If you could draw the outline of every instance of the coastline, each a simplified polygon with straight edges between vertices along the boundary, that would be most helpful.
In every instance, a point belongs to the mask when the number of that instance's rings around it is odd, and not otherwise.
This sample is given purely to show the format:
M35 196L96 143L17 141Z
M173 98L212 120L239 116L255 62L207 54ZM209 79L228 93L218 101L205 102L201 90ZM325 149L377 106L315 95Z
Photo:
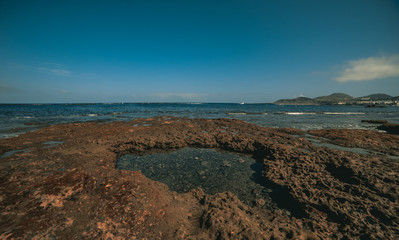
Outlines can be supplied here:
M299 97L291 99L282 99L278 100L273 104L284 105L315 105L313 106L322 105L341 105L358 106L362 106L376 108L382 108L390 106L399 106L399 96L394 97L386 94L379 93L355 98L347 94L343 93L334 93L327 96L322 96L314 98L303 97Z
M399 136L378 131L338 129L304 131L290 128L268 128L234 119L195 119L171 117L157 117L124 122L97 123L93 122L52 125L8 139L0 139L0 155L12 151L21 150L0 159L1 167L1 238L61 238L79 239L101 238L198 239L260 239L273 237L277 239L377 238L392 239L398 238L399 183L399 161L391 159L399 155ZM117 170L115 166L118 157L128 154L144 154L174 151L185 147L211 148L248 155L263 164L265 180L279 189L272 200L279 206L279 210L246 206L234 195L228 192L209 195L197 188L181 194L170 191L165 184L153 181L136 171ZM341 146L369 150L370 154L361 154L315 145L310 138Z
M129 121L139 118L146 118L160 116L167 116L196 118L217 119L222 118L237 119L262 126L278 128L286 127L304 130L327 129L343 128L348 129L375 129L376 125L361 121L365 119L383 119L391 123L399 123L399 108L393 106L385 108L368 108L357 106L295 106L267 104L206 104L186 104L164 103L162 104L118 104L110 105L104 104L82 105L42 105L8 106L0 105L0 138L9 138L28 131L34 131L41 128L59 124L89 122L94 121L98 122Z

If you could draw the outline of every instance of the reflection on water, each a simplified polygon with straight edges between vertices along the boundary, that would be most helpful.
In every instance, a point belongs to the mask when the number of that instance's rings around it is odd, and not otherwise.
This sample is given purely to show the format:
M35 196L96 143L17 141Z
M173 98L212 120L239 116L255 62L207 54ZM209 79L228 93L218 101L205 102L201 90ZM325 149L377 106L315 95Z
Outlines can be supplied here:
M20 149L18 150L14 150L6 152L1 155L0 154L0 159L8 157L13 155L17 153L27 153L32 151L28 149Z
M49 148L57 146L64 143L63 141L48 141L46 142L41 143L46 146L45 147L45 148Z
M382 155L394 160L399 160L399 156L389 155L379 152L368 149L359 148L351 147L345 147L334 144L327 142L330 140L323 138L317 139L313 138L313 136L309 134L305 134L305 136L293 135L291 136L296 137L303 137L307 140L311 141L315 146L321 147L325 147L342 151L350 152L363 155L372 155L370 154L378 155Z

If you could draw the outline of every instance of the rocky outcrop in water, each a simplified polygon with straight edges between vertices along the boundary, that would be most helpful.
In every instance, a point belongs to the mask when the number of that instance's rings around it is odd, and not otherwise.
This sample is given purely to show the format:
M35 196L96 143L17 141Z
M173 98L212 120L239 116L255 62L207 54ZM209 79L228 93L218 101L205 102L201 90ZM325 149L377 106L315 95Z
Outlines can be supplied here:
M385 124L389 122L386 120L361 120L362 123L366 123L377 124Z
M13 150L23 150L0 159L0 238L75 239L111 238L150 239L398 239L399 225L399 162L391 158L398 155L399 145L398 136L381 132L362 130L318 130L307 133L294 129L278 129L266 128L236 120L219 119L215 120L159 117L150 119L139 119L129 122L63 124L44 128L9 139L0 139L0 152L6 153ZM117 170L115 164L119 156L130 153L138 155L161 152L168 152L185 147L212 148L244 154L252 157L263 164L263 184L273 187L270 196L278 208L259 207L265 202L259 200L255 206L246 205L233 194L226 192L209 195L197 188L185 193L171 192L166 185L149 179L139 172ZM314 145L310 137L345 147L355 147L372 150L370 154L359 154ZM45 142L64 142L49 147Z
M399 124L387 123L384 124L378 127L377 128L381 130L385 130L387 132L391 134L399 134Z

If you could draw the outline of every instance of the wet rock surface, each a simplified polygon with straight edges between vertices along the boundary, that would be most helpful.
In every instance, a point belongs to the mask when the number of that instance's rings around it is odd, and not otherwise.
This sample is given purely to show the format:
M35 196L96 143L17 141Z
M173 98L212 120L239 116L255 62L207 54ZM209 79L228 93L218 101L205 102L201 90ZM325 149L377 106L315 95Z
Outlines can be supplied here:
M338 145L376 151L383 154L361 154L315 145L304 137L307 133L293 129L276 129L266 128L236 120L219 119L215 120L161 117L149 119L139 119L129 122L63 124L48 127L13 138L0 140L0 154L23 149L0 159L0 238L75 239L111 238L148 239L399 239L399 162L391 159L387 155L398 155L399 136L381 132L362 130L328 130L308 131L313 137ZM271 200L278 206L274 209L261 207L267 203L259 200L253 205L247 204L228 191L214 194L205 193L201 188L192 189L185 193L172 192L165 184L151 180L138 171L117 170L116 163L118 158L127 154L144 155L170 152L185 148L212 148L246 155L263 164L262 180L260 184L272 186ZM63 142L44 148L44 142Z
M384 154L390 155L399 156L399 135L388 134L384 134L376 131L360 130L346 129L337 129L333 130L330 129L326 130L313 130L307 131L312 135L319 137L325 138L328 142L337 145L345 147L354 148L361 148L366 150L370 150Z
M377 124L385 124L389 122L386 120L361 120L362 123L366 123Z
M399 135L399 124L387 123L384 124L380 126L376 128L378 128L378 129L386 131L386 132L391 134L395 134Z

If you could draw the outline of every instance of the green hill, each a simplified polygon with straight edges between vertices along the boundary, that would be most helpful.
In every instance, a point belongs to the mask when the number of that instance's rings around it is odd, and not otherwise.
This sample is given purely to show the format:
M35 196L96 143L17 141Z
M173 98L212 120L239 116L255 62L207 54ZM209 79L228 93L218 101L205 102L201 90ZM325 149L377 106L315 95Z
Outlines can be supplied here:
M275 102L275 104L284 105L316 105L320 104L316 101L310 98L304 97L297 97L299 98L289 99L282 99Z
M324 103L329 103L333 104L335 103L352 101L354 98L351 96L347 94L341 93L334 93L332 94L327 96L323 96L314 98L317 102Z
M389 95L380 93L378 94L372 94L370 95L357 98L357 100L389 100L393 99L393 97Z
M391 101L387 104L395 105L397 103L393 102L399 100L399 96L393 97L389 95L380 93L376 94L373 94L361 97L355 98L347 94L343 93L334 93L327 96L322 96L314 98L300 97L292 99L282 99L275 102L273 104L286 105L342 105L340 104L351 105L353 104L358 105L363 105L373 103L373 101L376 101L375 104L381 104L377 101Z

